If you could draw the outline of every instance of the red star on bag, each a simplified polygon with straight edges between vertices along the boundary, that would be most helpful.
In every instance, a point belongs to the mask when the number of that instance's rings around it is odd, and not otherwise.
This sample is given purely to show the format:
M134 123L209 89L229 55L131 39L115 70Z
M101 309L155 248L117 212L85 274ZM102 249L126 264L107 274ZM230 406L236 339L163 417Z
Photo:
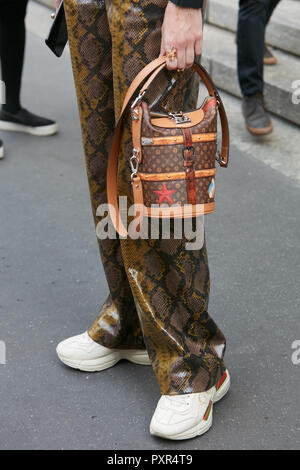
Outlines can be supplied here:
M160 196L159 199L158 203L160 204L164 201L168 202L169 204L173 204L173 202L171 198L171 195L176 191L174 190L168 190L165 183L164 183L161 191L153 191Z

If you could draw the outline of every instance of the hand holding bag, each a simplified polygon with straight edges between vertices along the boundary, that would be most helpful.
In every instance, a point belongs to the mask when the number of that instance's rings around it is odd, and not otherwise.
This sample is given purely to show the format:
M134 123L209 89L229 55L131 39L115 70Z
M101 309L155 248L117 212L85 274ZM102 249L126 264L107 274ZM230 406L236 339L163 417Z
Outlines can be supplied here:
M180 112L165 114L151 113L147 104L143 99L149 86L166 64L166 57L160 57L149 64L138 74L127 91L113 141L109 158L107 176L107 188L110 217L118 233L125 238L128 234L119 215L117 187L117 166L119 155L122 128L128 106L135 92L139 89L139 93L131 105L133 154L129 157L132 172L131 181L134 205L143 205L143 216L164 218L165 217L194 217L213 212L214 208L216 161L223 167L227 167L229 150L229 131L227 117L221 98L208 73L202 66L195 63L193 67L207 88L209 95L200 108L186 113ZM219 111L222 131L222 141L220 153L217 149L217 117Z

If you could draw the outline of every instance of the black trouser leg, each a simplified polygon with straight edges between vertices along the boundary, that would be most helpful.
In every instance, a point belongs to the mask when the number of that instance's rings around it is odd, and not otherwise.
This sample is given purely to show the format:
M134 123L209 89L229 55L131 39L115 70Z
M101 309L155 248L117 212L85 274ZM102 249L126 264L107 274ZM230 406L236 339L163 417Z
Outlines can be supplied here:
M265 34L265 29L272 13L279 0L240 0L238 23L237 41L238 49L238 76L241 90L243 95L251 95L259 92L263 93L263 58Z
M271 17L274 10L280 1L281 0L271 0L273 1L268 1L267 4L266 22L266 27Z
M6 89L6 103L2 106L4 110L13 113L17 112L20 107L20 95L24 56L25 44L25 17L28 0L8 0L0 3L0 52L2 79L4 81Z

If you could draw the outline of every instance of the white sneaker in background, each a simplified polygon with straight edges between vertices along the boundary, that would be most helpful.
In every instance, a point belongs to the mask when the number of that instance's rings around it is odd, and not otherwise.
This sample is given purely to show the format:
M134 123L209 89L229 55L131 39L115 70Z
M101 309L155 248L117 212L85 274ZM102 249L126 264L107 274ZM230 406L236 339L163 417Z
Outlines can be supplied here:
M100 371L113 366L122 359L126 359L133 363L144 365L150 365L150 360L146 350L126 350L110 349L100 345L91 339L87 332L67 339L58 344L56 351L59 358L63 363L70 367L84 371L91 372Z
M217 385L205 392L188 394L174 395L163 395L159 400L150 425L150 434L167 439L178 440L189 439L203 434L209 430L212 425L213 415L213 404L223 398L228 391L230 386L230 377L227 369L222 378Z

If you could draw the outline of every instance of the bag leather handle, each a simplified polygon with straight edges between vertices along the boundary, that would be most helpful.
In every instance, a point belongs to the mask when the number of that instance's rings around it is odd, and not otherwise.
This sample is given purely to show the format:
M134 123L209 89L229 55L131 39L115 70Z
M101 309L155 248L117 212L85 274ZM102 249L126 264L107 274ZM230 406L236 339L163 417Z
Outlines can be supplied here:
M114 209L110 211L110 216L114 226L121 237L126 237L128 233L121 220L119 212L117 186L117 168L121 138L123 122L128 105L136 91L140 88L141 84L146 80L137 97L131 106L133 108L138 106L151 83L166 65L166 57L162 56L154 60L145 66L137 75L129 87L125 96L122 108L116 127L108 161L107 176L107 196L109 207ZM198 64L194 63L193 68L198 74L205 85L210 96L214 96L217 100L222 132L222 140L221 149L217 160L221 166L228 167L229 143L229 127L226 112L217 89L208 73L204 67Z

